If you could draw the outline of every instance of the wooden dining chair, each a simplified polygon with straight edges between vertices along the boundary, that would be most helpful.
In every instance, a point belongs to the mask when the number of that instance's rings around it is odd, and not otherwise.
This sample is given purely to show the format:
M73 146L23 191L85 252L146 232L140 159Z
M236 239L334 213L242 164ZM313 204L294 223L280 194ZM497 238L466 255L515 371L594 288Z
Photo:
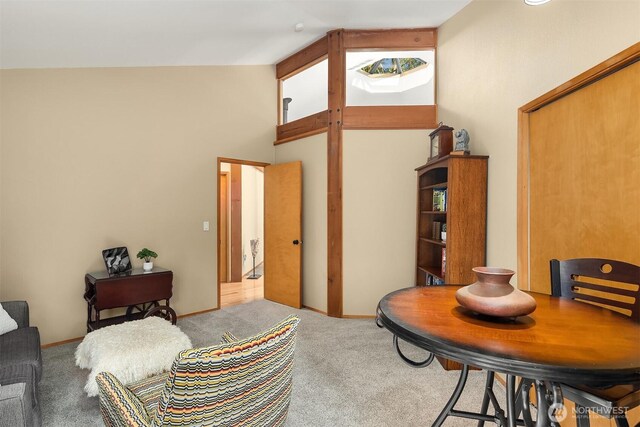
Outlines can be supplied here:
M579 258L560 261L556 259L550 260L552 295L600 306L627 316L633 321L640 323L640 267L629 263L612 260L592 258ZM640 405L640 385L625 385L606 388L596 388L571 384L562 384L561 389L564 397L574 402L576 406L577 427L586 427L590 426L588 408L594 408L599 415L614 419L618 427L629 427L626 411Z

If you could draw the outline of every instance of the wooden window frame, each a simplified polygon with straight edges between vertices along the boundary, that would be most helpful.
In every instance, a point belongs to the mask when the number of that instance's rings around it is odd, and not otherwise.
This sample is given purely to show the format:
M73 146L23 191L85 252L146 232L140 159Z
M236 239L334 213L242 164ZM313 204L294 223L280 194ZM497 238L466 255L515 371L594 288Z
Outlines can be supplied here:
M344 129L358 130L365 129L433 129L437 127L437 105L388 106L344 106ZM412 29L369 30L344 30L344 47L346 51L405 50L433 50L435 56L437 45L437 28L414 28Z
M392 50L433 50L437 55L437 28L413 28L411 29L365 30L335 30L276 64L277 94L277 121L275 146L281 144L328 131L328 120L330 107L326 110L283 124L282 97L282 89L283 81L302 72L328 58L330 35L341 31L343 40L341 44L343 53L347 51ZM433 129L437 127L437 105L346 106L342 101L341 110L344 114L343 129ZM342 92L345 85L344 76L342 76Z
M273 145L277 145L298 139L310 136L327 131L328 125L328 109L315 114L277 126L277 138Z
M283 124L282 92L284 80L292 77L310 68L328 58L328 36L325 36L276 64L277 94L277 113L276 140L273 145L277 145L324 132L327 132L327 122L328 110L324 110L309 116Z

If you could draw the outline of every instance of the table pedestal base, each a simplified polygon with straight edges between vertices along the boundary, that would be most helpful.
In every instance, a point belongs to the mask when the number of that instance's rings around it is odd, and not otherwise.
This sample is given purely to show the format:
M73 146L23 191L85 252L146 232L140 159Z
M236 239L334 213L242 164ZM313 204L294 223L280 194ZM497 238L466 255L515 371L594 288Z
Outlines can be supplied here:
M518 426L533 427L560 427L555 415L558 410L563 408L563 400L560 386L555 383L547 383L535 380L536 394L538 405L537 418L535 423L532 419L530 408L529 391L534 382L523 378L516 389L516 377L512 375L506 375L507 414L501 407L493 391L495 372L488 371L484 395L480 413L456 410L454 408L464 389L468 377L469 365L463 365L460 377L452 395L432 426L433 427L440 427L449 416L478 420L478 427L483 427L485 422L493 422L502 427L514 427ZM489 403L493 406L495 416L488 415Z

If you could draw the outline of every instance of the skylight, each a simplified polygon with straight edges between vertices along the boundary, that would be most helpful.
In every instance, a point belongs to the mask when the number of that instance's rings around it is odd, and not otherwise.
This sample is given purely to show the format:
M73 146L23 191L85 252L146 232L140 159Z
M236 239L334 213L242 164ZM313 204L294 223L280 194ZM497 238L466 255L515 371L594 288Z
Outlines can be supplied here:
M412 57L407 58L382 58L374 62L360 68L359 71L372 77L388 77L396 75L401 75L406 72L414 70L427 64L423 59Z

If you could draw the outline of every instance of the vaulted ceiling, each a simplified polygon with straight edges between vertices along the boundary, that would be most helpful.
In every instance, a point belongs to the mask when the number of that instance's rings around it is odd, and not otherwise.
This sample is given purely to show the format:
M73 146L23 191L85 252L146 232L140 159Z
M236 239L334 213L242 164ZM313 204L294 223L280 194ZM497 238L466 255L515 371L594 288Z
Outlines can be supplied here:
M0 64L1 68L91 67L273 64L324 35L328 31L334 29L437 27L467 5L469 0L224 0L0 0ZM304 30L296 33L295 26L301 22Z

